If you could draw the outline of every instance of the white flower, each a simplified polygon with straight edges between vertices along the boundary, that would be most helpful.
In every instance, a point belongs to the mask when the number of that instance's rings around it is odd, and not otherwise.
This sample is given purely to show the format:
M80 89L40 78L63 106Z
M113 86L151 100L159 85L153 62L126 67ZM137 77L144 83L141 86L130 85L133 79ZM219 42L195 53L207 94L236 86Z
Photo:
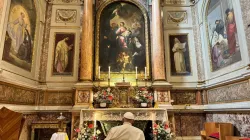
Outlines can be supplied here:
M109 88L107 88L107 91L110 92L112 90Z
M169 129L168 127L166 130L167 133L170 133L171 131L170 127Z
M99 129L96 131L97 135L101 134L101 131Z

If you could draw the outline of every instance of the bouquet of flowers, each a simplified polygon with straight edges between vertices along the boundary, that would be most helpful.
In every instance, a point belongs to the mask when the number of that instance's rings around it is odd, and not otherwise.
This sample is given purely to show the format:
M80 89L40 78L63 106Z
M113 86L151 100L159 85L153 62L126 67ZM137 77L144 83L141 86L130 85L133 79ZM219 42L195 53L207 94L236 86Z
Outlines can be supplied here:
M157 139L162 140L172 140L174 138L174 134L172 133L170 128L168 124L169 123L165 123L157 124L155 123L153 126L153 133L156 137Z
M97 103L112 103L113 97L113 95L110 88L108 88L106 89L98 90L94 95L94 102Z
M140 103L152 103L153 99L152 93L151 93L145 88L140 88L140 90L138 90L135 96L136 101Z
M98 139L98 135L101 134L101 131L99 130L96 131L96 134L94 134L94 126L93 124L89 124L85 123L83 128L81 129L78 128L73 130L78 133L78 137L77 140L96 140Z

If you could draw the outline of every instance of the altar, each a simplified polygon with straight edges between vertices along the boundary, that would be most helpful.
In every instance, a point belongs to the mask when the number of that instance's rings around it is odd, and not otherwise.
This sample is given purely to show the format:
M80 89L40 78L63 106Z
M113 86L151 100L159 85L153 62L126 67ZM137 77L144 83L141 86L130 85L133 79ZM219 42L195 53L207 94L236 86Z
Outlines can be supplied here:
M153 135L152 131L153 125L157 122L167 122L168 120L168 116L167 111L166 109L156 108L107 108L103 109L82 109L80 113L80 128L83 129L87 129L83 127L85 127L93 124L94 133L93 135L95 136L99 134L97 133L102 133L102 136L99 137L105 138L107 136L108 132L111 128L115 126L122 125L123 114L127 112L132 112L135 116L135 121L133 125L138 128L142 130L145 134L146 139L153 139Z

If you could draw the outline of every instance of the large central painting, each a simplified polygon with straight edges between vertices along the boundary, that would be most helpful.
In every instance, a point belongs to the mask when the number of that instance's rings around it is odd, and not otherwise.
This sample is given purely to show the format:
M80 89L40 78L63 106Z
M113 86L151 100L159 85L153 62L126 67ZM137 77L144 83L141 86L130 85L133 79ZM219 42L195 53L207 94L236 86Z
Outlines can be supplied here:
M147 18L141 9L134 4L125 2L115 2L110 4L103 8L97 18L97 32L96 57L96 77L99 72L98 70L100 65L100 72L102 78L107 78L107 74L110 66L111 78L120 78L123 73L125 73L126 77L131 77L135 76L136 66L139 76L144 74L145 66L149 71L149 57L148 40L147 36L148 32L147 22Z

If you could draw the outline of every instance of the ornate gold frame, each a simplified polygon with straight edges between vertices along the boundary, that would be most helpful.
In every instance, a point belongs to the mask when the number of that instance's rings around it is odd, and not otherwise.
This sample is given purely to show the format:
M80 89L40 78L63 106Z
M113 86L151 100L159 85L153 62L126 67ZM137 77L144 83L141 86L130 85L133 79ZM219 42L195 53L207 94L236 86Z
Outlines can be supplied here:
M99 58L99 50L100 44L99 46L100 40L100 17L102 12L105 7L112 3L117 2L126 2L131 3L137 6L141 11L143 15L145 24L145 41L146 59L147 75L150 75L148 76L149 80L151 77L150 73L151 73L150 63L150 59L149 39L149 21L147 13L147 11L144 7L144 6L140 4L137 0L107 0L100 6L99 7L96 16L96 25L95 38L96 42L95 47L95 73L94 77L96 80L98 76ZM135 74L125 73L125 76L131 78L131 77L135 77ZM122 74L114 74L117 76L115 76L111 74L112 76L113 77L122 79ZM101 74L101 78L106 77L108 77L108 73L104 73L106 74Z

